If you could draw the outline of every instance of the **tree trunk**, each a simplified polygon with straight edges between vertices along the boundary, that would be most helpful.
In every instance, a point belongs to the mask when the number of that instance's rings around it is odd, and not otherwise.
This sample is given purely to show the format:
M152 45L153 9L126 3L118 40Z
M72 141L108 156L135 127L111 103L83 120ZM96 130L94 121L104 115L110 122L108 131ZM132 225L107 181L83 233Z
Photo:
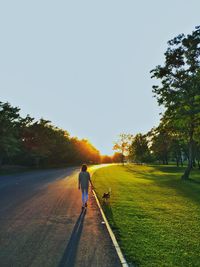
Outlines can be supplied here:
M194 158L193 160L193 164L192 164L195 169L196 166L196 162Z
M180 157L181 167L183 167L183 163L182 154Z
M168 165L168 157L165 155L164 155L162 160L163 164L164 165Z
M124 156L122 152L122 162L124 166Z
M179 166L179 160L177 155L176 157L176 164L178 168Z
M200 170L200 161L198 159L198 167Z
M187 168L186 168L184 173L182 177L180 177L184 180L188 180L189 178L190 173L193 167L193 140L192 136L191 136L189 144L189 151L188 164Z

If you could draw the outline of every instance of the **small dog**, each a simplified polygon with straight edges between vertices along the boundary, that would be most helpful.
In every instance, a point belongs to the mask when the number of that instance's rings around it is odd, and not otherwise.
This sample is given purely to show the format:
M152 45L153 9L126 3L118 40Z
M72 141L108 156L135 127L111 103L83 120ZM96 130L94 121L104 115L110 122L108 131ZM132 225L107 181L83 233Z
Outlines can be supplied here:
M111 195L111 190L110 188L108 192L103 194L102 199L105 201L109 199Z

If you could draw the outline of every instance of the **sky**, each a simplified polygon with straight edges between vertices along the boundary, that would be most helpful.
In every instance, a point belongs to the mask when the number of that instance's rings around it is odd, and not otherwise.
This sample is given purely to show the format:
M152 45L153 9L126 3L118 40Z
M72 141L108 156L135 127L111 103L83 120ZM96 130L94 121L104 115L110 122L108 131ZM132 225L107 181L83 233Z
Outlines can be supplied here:
M113 143L120 133L145 133L158 124L161 110L152 94L152 85L157 82L151 79L150 70L164 62L164 53L167 48L167 41L181 33L190 33L200 22L200 1L196 0L187 1L177 0L159 1L161 0L143 1L127 0L123 1L113 0L89 1L37 0L31 1L23 0L8 0L0 2L0 101L9 102L14 106L20 107L22 116L29 114L37 119L42 117L51 120L53 124L68 131L70 135L88 139L103 154L112 154Z

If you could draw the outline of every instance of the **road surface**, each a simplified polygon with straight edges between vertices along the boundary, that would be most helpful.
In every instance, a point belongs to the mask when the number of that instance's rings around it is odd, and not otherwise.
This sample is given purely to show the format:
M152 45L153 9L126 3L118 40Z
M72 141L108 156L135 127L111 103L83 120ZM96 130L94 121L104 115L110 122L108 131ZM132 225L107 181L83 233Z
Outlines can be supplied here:
M86 212L81 212L81 194L78 188L77 178L78 172L78 168L69 168L65 169L36 171L27 173L4 176L0 176L0 267L62 267L66 266L73 267L116 267L121 266L105 226L102 222L101 216L94 198L90 192L89 204Z

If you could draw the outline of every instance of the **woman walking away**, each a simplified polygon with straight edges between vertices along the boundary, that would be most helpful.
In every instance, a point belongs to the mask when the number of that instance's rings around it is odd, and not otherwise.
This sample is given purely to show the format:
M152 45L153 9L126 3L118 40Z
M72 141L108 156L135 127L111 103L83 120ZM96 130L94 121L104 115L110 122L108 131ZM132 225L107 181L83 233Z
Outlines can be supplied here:
M82 208L87 207L88 195L89 181L92 187L92 183L91 181L89 172L87 170L87 165L85 164L83 164L81 170L80 174L79 172L79 177L78 188L81 189L82 193Z

